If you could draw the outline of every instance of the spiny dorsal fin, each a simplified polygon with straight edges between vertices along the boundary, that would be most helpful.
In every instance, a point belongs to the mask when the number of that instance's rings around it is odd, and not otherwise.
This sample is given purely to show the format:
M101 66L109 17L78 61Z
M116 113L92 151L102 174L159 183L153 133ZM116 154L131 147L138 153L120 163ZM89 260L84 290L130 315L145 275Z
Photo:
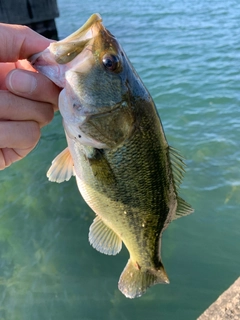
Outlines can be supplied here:
M178 203L176 212L174 218L173 218L174 220L179 218L190 214L194 211L192 207L183 199L181 197L177 197L177 203Z
M121 251L122 245L122 241L116 233L105 224L99 216L96 216L91 226L90 225L89 236L89 241L92 246L97 250L102 253L109 255L115 255Z
M60 183L64 181L68 181L71 177L71 176L75 175L73 161L68 147L62 151L52 162L52 164L47 173L47 178L48 176L49 181L56 182Z
M173 173L174 181L176 185L177 190L178 189L182 181L183 176L185 172L185 166L184 159L179 153L177 150L169 146L170 161L171 161Z

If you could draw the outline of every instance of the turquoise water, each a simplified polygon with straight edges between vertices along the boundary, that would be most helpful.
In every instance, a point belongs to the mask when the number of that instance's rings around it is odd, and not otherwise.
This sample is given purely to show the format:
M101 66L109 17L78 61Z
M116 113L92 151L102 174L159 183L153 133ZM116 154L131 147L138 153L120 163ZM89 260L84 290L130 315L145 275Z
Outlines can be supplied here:
M159 285L152 288L141 298L133 300L126 299L117 289L117 282L129 256L126 248L116 257L105 256L94 250L88 243L88 230L94 216L79 194L74 179L62 184L49 183L45 174L52 160L66 145L60 116L56 115L54 121L44 129L40 143L31 155L0 173L0 320L7 320L88 320L131 319L191 320L197 318L240 274L240 107L240 78L239 74L240 56L240 4L236 1L156 1L96 1L58 0L61 17L57 21L60 37L65 37L77 29L94 12L101 13L105 24L119 40L155 100L170 145L180 150L186 159L187 170L180 194L196 209L191 216L174 221L164 233L162 244L162 258L171 281L170 285Z

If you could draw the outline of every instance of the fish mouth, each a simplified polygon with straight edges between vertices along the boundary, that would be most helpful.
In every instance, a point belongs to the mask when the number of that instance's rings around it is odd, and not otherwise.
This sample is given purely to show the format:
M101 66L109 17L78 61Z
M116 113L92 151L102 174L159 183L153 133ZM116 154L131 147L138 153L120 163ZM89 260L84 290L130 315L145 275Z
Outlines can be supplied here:
M57 85L62 88L65 86L65 74L70 67L71 69L71 63L77 56L83 61L82 68L84 67L84 61L87 56L91 51L91 45L93 42L95 37L99 34L100 30L105 29L101 22L103 21L101 17L97 12L90 17L82 27L72 34L66 38L60 41L56 42L52 42L44 51L37 53L33 55L28 59L31 64L35 69L49 78ZM84 50L85 54L82 54Z
M82 27L72 34L66 38L60 41L51 43L49 47L50 51L55 57L55 61L59 64L65 64L70 62L79 54L80 54L89 42L98 35L100 29L104 28L102 24L102 17L98 14L93 14L86 22Z

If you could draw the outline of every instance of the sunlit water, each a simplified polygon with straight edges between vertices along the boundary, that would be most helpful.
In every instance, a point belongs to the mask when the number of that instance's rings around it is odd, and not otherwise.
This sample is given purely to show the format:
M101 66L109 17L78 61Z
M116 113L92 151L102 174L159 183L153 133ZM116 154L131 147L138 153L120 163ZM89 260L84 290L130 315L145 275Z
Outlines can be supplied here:
M101 13L104 23L119 40L155 100L170 145L180 150L188 166L180 194L196 209L191 216L174 221L164 233L162 244L162 258L171 281L170 285L158 285L152 288L141 298L133 300L126 299L117 289L118 279L128 259L128 253L126 249L114 257L105 256L94 250L88 243L88 230L94 216L79 194L74 179L66 183L56 184L48 182L45 174L52 160L66 145L60 116L56 115L54 121L44 129L42 138L36 149L25 159L0 173L0 320L7 320L79 320L137 319L186 320L196 319L240 274L240 103L239 99L240 83L239 69L240 61L240 4L236 1L125 1L96 1L58 0L61 16L57 21L60 37L65 37L80 27L93 12Z

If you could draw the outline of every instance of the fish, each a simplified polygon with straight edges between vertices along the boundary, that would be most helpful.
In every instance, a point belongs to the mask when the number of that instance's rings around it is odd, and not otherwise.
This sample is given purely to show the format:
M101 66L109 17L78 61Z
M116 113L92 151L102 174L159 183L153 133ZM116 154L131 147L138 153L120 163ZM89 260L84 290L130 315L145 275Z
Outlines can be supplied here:
M83 198L96 215L89 229L89 241L93 248L106 255L115 255L120 252L123 242L129 253L129 259L119 279L118 288L128 298L136 298L141 296L153 285L170 283L161 258L161 239L163 232L173 220L193 212L192 207L178 195L185 168L184 160L177 150L169 146L154 101L116 38L104 27L100 13L91 16L81 28L63 40L51 43L47 49L30 57L30 62L36 70L46 76L62 89L59 98L59 109L62 116L67 143L67 147L54 159L47 173L48 179L60 183L75 176L79 190Z

